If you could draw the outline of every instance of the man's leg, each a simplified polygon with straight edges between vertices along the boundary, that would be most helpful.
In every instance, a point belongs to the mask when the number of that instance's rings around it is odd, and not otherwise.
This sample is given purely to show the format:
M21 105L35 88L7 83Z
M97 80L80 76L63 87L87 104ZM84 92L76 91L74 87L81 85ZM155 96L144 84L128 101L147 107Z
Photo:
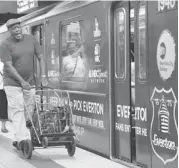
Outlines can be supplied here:
M25 107L25 115L26 121L30 120L31 121L33 113L34 113L35 98L35 89L30 89L32 90L23 90L24 101Z
M5 90L8 102L8 112L10 117L11 117L13 124L15 132L15 137L16 141L20 142L24 140L31 139L29 130L26 127L26 122L24 114L24 101L22 89L23 88L10 86L5 86L4 88Z

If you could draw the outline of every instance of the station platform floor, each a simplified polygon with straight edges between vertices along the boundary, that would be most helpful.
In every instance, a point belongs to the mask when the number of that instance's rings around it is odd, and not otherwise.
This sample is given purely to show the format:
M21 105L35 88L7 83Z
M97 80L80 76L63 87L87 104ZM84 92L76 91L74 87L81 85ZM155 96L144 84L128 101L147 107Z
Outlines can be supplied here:
M23 155L12 146L13 138L13 132L14 132L12 123L11 122L7 122L6 124L9 131L8 133L3 133L0 131L0 168L129 168L127 167L100 156L84 150L80 148L77 148L74 157L70 157L67 152L67 151L64 147L56 148L36 149L33 153L31 160L23 158ZM0 123L0 129L1 131L1 121Z

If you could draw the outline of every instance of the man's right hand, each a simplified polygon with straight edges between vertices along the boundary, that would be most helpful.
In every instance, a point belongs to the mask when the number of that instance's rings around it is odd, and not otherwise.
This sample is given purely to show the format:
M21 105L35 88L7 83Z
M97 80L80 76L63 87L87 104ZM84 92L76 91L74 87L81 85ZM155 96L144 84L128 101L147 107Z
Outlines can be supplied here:
M24 81L23 82L22 80L21 85L24 90L30 90L31 88L30 84L28 82Z

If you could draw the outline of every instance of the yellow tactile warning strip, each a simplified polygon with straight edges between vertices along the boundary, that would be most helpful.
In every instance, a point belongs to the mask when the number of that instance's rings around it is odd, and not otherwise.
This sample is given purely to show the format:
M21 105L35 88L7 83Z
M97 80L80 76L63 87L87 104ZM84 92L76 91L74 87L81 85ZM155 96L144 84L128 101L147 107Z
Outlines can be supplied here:
M26 162L20 158L16 155L10 152L4 148L0 147L0 151L1 155L0 160L0 168L2 167L3 168L36 168L30 164L27 162Z

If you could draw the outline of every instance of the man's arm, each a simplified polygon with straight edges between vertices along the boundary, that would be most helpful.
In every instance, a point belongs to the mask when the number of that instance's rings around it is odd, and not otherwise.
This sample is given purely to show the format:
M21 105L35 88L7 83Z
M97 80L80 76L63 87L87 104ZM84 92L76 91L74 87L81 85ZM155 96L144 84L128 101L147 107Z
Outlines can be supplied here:
M10 75L11 73L11 77L17 81L19 82L23 89L25 89L29 90L30 88L30 87L29 83L24 80L17 71L12 64L12 62L10 61L6 61L8 62L4 62L4 68L6 68L6 72L7 70Z
M41 77L41 81L43 86L45 86L49 83L48 82L45 71L45 60L43 56L43 54L37 54L37 56L39 60L40 65Z
M39 61L40 67L41 77L45 77L46 76L45 69L45 61L43 53L42 47L38 41L33 37L34 43L35 54Z
M37 57L39 61L40 65L40 68L41 76L44 77L46 76L45 69L45 60L43 54L41 53L42 54L38 54Z
M21 84L24 80L19 74L15 68L13 66L11 61L6 61L8 62L4 62L4 68L9 72L7 73L11 74L12 78L17 81Z

